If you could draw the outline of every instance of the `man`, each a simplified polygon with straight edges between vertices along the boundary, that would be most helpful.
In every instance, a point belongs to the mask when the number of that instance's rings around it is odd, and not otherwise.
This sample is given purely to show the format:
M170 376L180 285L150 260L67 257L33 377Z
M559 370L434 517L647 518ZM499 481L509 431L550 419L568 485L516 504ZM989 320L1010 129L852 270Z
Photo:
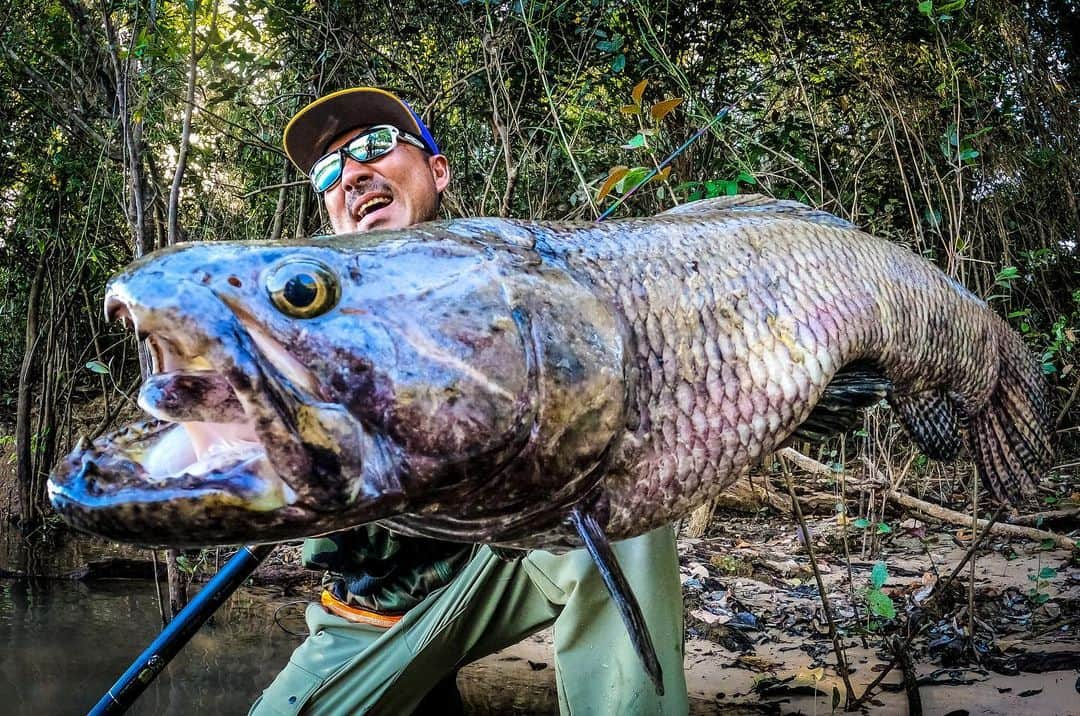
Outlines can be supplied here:
M328 571L321 605L309 605L306 615L310 635L252 708L252 714L404 714L448 705L423 702L425 695L463 666L554 623L555 667L561 713L686 713L687 707L682 645L682 602L673 529L666 527L613 546L641 606L664 672L665 696L658 696L629 640L615 606L587 552L579 549L560 556L536 550L516 562L500 559L488 548L401 537L373 525L305 542L305 564ZM285 129L283 143L290 160L308 176L322 197L335 233L401 228L437 218L440 196L450 182L451 169L423 121L398 97L375 88L353 88L322 97L300 111Z

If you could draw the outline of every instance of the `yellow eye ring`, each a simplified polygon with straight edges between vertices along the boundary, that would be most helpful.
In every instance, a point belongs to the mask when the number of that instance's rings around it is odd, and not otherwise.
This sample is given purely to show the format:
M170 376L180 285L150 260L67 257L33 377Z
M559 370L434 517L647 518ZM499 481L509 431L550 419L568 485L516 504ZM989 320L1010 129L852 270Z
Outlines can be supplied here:
M336 305L340 297L340 287L336 276L324 265L314 260L305 259L290 261L280 265L271 270L266 279L266 288L273 305L283 313L292 317L306 319L324 314Z

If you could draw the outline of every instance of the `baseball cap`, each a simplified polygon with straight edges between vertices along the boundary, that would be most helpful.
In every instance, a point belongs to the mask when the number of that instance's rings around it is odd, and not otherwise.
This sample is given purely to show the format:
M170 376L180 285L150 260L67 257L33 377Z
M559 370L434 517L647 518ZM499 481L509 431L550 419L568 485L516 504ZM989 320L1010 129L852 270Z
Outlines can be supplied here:
M371 87L354 87L331 93L315 100L300 110L290 121L284 130L282 142L287 156L300 171L306 174L317 160L324 154L327 146L333 139L351 128L381 124L389 124L422 140L427 150L433 154L441 154L438 146L425 124L407 103L388 91Z

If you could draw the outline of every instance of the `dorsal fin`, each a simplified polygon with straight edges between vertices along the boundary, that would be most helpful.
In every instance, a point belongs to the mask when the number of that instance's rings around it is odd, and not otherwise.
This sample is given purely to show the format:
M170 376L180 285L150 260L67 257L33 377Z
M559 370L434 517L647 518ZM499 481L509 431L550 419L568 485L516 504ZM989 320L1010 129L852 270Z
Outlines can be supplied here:
M857 228L854 224L829 213L792 200L780 200L758 194L726 196L704 199L676 206L661 213L660 215L687 215L710 214L720 212L736 214L746 213L765 214L777 217L790 217L851 230Z
M662 669L639 605L605 534L593 515L582 507L575 507L570 514L570 520L582 539L585 547L595 563L627 629L631 641L659 696L664 694Z

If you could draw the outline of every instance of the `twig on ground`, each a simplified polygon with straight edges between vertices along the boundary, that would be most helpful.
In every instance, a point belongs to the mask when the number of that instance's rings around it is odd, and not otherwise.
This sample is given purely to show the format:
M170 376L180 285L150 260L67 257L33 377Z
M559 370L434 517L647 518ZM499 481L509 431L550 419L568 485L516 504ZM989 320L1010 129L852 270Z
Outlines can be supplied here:
M922 716L922 705L915 671L908 648L907 642L895 636L891 641L891 645L895 661L900 663L901 670L908 703L908 716Z
M970 545L964 556L945 580L939 583L935 588L925 604L928 605L936 599L940 594L944 593L975 553L978 546L984 541L988 534L1005 510L1005 505L1001 505L989 520L983 520L983 529Z
M792 502L792 509L802 532L808 556L818 589L820 598L827 621L834 651L837 659L837 669L841 676L845 687L845 711L856 696L850 680L848 663L844 652L839 640L839 635L828 599L828 595L821 577L813 547L813 537L805 520L794 489L791 473L783 454L780 459L788 492Z

